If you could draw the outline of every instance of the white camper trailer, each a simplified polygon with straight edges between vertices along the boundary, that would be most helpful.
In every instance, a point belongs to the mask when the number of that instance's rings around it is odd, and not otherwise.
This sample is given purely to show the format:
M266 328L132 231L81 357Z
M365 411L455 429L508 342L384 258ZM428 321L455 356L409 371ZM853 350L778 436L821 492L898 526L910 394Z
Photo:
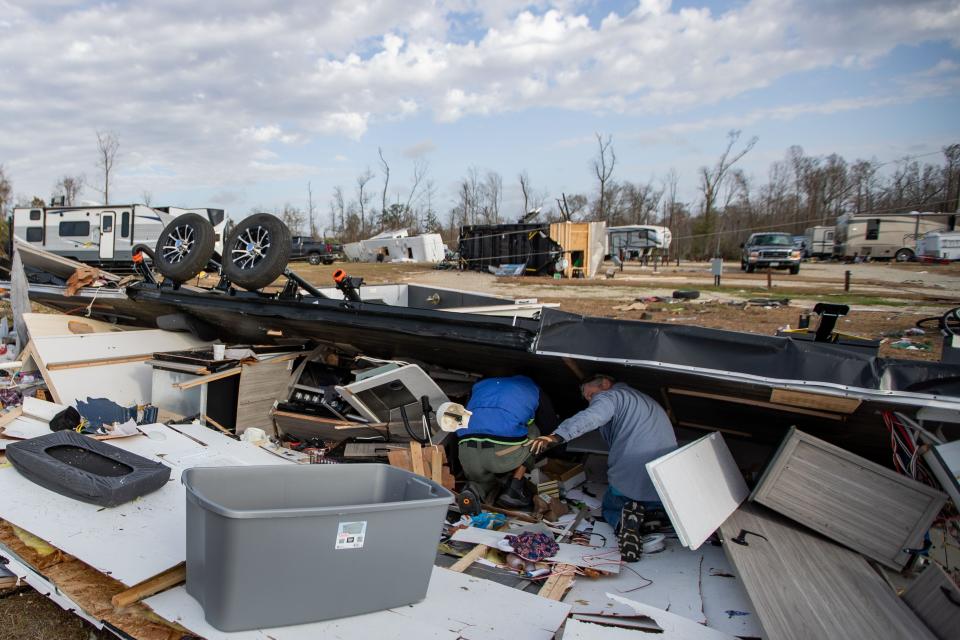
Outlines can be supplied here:
M835 234L834 256L843 259L869 258L892 259L899 261L909 261L917 255L917 245L920 238L929 232L938 231L953 231L956 226L957 213L915 212L883 215L872 214L862 215L846 214L838 217Z
M641 259L655 254L664 255L668 253L672 238L671 232L667 227L651 225L627 225L627 226L607 227L607 255L614 256L619 256L622 250L624 259L636 258Z
M814 226L805 230L804 237L804 257L827 258L833 257L835 228L834 226Z
M960 231L935 231L926 234L922 237L918 246L918 253L921 259L926 258L936 260L946 260L955 261L960 260Z
M443 242L440 234L425 234L414 236L409 236L406 230L385 231L373 237L356 243L350 243L344 246L344 252L347 259L369 262L377 261L388 262L422 262L439 263L445 258L445 252Z
M154 248L160 234L166 225L178 216L189 213L196 213L208 219L216 231L217 251L221 249L225 218L223 209L162 207L155 208L137 204L104 206L47 206L14 208L13 231L17 238L52 253L90 264L106 265L130 263L132 259L132 248L139 243Z

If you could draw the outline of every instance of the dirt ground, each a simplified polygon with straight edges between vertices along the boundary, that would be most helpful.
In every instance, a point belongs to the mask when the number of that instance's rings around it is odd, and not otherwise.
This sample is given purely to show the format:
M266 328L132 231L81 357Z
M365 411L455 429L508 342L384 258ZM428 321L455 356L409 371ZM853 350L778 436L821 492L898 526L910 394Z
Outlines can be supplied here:
M677 323L771 335L781 328L797 328L801 312L811 312L817 301L849 305L852 311L837 324L841 332L882 341L880 352L882 356L936 360L939 356L942 339L936 330L900 339L900 334L924 318L937 316L960 304L960 265L876 263L850 264L805 262L797 276L778 270L771 274L771 288L767 288L767 273L742 273L738 263L725 263L720 287L715 286L708 263L691 263L651 266L629 263L621 270L606 262L599 271L602 277L585 280L558 280L536 277L498 278L487 273L438 270L423 264L338 263L331 266L294 265L296 270L313 283L325 285L332 282L332 273L339 268L370 283L405 282L461 289L514 298L535 298L542 302L557 303L562 311L632 320ZM636 302L654 297L672 298L673 290L699 290L699 299L683 302ZM788 299L787 306L750 303L760 299ZM850 291L844 289L845 271L851 271ZM605 277L609 269L614 277Z
M22 586L10 589L0 590L0 640L106 640L116 636L104 631L99 631L77 616L64 610L47 598L28 586Z

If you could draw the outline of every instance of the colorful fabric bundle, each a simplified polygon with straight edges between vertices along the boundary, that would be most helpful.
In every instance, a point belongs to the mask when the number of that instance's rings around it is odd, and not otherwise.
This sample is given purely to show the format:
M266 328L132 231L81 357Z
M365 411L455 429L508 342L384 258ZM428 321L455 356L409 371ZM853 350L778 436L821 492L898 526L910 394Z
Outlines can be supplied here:
M513 549L514 553L526 560L536 562L553 556L559 551L559 547L555 540L550 536L543 533L522 532L519 536L507 535L505 539Z

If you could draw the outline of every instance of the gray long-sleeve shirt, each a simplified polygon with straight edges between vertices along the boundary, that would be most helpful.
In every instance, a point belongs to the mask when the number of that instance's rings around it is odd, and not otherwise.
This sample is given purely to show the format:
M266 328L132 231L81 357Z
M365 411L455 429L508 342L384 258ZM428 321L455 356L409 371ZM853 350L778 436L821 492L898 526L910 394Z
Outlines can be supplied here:
M608 469L608 483L624 495L636 500L655 501L660 500L646 470L645 464L676 448L677 444L673 428L665 411L650 397L622 383L616 383L609 390L598 393L592 397L589 407L562 422L555 432L567 441L599 428L609 448Z

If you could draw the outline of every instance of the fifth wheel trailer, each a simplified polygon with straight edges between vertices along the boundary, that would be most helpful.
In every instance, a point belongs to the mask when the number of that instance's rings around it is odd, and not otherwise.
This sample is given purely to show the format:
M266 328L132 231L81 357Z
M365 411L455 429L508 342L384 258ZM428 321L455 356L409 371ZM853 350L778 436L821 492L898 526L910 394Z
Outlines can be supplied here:
M208 219L216 231L217 251L221 248L225 219L224 210L205 208L151 207L139 204L103 206L47 206L14 208L13 231L16 237L38 248L85 263L106 266L131 263L133 247L138 244L154 247L163 228L181 214L196 213Z

